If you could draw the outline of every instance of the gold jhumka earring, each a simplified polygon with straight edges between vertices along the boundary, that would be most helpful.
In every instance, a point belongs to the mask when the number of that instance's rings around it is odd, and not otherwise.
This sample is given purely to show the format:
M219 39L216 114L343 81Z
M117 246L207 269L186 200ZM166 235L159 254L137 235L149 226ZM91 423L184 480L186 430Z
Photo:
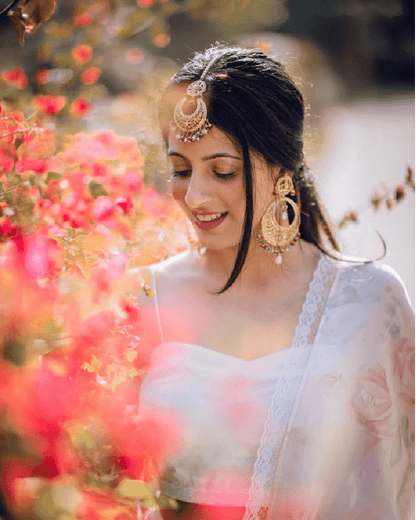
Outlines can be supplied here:
M282 264L282 255L285 251L290 250L300 237L299 229L300 225L300 213L298 205L286 195L295 195L294 185L291 177L287 172L285 175L277 179L273 194L275 197L274 201L268 206L262 218L261 225L261 233L258 237L260 245L265 251L273 253L276 257L275 260L277 264ZM288 214L288 205L291 206L294 215L291 223L289 223ZM278 210L280 213L280 219L287 225L281 225L276 217Z

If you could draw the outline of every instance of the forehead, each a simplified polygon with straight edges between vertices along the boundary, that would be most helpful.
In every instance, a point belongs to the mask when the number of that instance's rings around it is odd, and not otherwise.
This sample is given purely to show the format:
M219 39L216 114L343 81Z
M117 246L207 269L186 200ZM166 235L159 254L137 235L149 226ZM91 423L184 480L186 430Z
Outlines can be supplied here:
M168 136L168 153L172 152L176 152L188 158L197 160L197 159L219 153L227 153L241 158L241 154L223 131L213 126L204 137L198 141L192 142L183 142L175 137L175 131L170 130Z

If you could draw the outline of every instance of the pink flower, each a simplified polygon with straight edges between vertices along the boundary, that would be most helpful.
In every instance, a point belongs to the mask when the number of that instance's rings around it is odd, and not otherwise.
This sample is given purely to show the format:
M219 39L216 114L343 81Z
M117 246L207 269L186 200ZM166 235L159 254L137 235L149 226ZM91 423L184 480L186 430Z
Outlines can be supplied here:
M28 273L35 278L42 278L48 276L52 276L56 274L56 270L62 266L61 251L56 241L50 238L35 235L27 239L25 245L24 265Z
M101 196L96 199L94 203L93 210L93 215L95 219L100 220L104 220L111 216L114 212L115 206L113 202L109 197L105 196Z
M414 387L415 383L415 350L413 342L408 337L403 337L396 341L393 345L391 353L391 357L393 372L393 384L398 396L405 405L414 405L415 401Z
M140 63L143 59L144 56L142 51L139 49L130 49L126 54L126 61L133 64Z
M149 188L142 196L140 201L142 209L149 213L155 218L161 219L166 218L169 212L169 201L164 197L155 191Z
M108 175L109 175L109 170L107 166L98 163L94 163L92 166L92 173L94 177L104 177Z
M127 214L130 213L134 206L131 197L128 195L120 195L120 196L116 198L115 204L120 208L123 214Z
M140 192L143 186L142 172L138 170L133 169L129 170L123 175L122 180L123 184L125 188L134 193Z
M377 363L358 378L355 393L352 398L352 406L357 418L358 422L373 433L377 438L389 437L394 433L390 423L390 419L392 407L392 402L386 378L386 371L384 367Z

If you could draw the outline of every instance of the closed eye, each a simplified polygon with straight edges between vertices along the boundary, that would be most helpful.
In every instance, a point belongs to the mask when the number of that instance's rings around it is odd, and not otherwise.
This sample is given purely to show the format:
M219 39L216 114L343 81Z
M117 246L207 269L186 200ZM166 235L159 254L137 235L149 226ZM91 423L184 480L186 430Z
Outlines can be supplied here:
M222 173L215 171L213 172L216 177L222 179L227 179L231 178L236 175L234 174L237 172L233 171L228 173Z
M186 169L184 170L173 170L170 174L174 177L180 177L184 178L189 176L190 174L191 176L192 170L190 169ZM217 178L225 180L226 179L232 178L234 176L236 172L234 171L226 173L222 173L215 171L213 171L213 173Z
M184 178L188 176L192 173L192 170L188 169L184 170L173 170L170 174L174 177L182 177Z

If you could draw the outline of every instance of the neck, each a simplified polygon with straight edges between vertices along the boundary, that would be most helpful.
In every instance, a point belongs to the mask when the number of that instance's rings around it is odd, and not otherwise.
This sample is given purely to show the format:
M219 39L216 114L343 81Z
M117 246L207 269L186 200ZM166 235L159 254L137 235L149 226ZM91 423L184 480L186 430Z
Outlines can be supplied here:
M252 241L242 270L232 287L236 290L243 290L253 287L261 288L284 277L286 281L288 277L296 277L304 272L315 268L320 254L316 248L307 242L301 241L295 244L291 250L286 252L282 255L282 263L278 266L275 261L275 256L262 250L257 241ZM237 254L238 247L219 250L205 250L202 260L205 270L210 273L210 282L217 287L222 287L226 283L233 268Z

